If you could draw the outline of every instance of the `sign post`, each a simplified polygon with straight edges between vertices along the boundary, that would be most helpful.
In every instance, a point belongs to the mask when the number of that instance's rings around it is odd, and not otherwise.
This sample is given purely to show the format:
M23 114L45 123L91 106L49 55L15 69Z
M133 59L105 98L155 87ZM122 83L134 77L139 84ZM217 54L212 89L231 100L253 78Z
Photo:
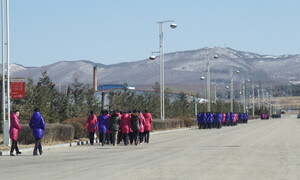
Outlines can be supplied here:
M16 99L25 98L25 79L23 78L12 78L11 81L11 99Z

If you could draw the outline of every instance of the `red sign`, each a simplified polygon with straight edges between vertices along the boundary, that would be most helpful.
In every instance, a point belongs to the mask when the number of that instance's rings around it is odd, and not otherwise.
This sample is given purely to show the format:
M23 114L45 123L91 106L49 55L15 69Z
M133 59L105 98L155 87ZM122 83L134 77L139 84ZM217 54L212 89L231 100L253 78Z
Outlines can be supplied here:
M25 80L23 79L11 79L11 99L24 98L25 98Z

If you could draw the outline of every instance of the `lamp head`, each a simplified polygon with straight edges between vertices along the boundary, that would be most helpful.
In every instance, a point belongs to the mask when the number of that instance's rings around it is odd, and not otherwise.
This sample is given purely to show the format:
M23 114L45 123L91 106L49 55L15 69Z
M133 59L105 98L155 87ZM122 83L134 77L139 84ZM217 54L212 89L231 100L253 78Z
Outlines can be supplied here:
M171 24L170 27L174 29L178 27L177 26L175 23Z
M157 57L153 55L148 58L151 60L155 60L156 58Z

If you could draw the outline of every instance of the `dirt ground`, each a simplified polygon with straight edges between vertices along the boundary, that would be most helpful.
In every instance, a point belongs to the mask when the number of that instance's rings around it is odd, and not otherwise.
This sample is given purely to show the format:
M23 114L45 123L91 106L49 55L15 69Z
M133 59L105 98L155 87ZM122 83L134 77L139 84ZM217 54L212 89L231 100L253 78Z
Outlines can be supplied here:
M274 98L275 106L278 109L297 109L299 110L300 106L300 96L296 96L294 97L278 97ZM291 113L299 113L299 111L295 111L293 112Z

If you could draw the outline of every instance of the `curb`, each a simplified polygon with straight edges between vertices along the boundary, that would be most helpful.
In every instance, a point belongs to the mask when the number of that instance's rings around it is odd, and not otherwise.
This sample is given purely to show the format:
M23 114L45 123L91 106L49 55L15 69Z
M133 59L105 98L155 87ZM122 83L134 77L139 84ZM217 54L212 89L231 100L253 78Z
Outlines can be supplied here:
M43 146L43 150L52 149L60 148L65 147L74 147L82 145L86 145L89 144L89 141L79 141L77 142L73 142L69 143L59 144L47 146ZM154 132L150 132L151 135L155 135L167 133L173 132L184 131L192 129L193 127L189 128L185 128L170 130L158 131ZM9 156L10 154L10 150L6 151L4 151L0 152L0 156ZM23 149L19 149L23 152L32 152L33 150L33 148L27 148ZM93 141L95 144L99 142L99 140L97 139Z

